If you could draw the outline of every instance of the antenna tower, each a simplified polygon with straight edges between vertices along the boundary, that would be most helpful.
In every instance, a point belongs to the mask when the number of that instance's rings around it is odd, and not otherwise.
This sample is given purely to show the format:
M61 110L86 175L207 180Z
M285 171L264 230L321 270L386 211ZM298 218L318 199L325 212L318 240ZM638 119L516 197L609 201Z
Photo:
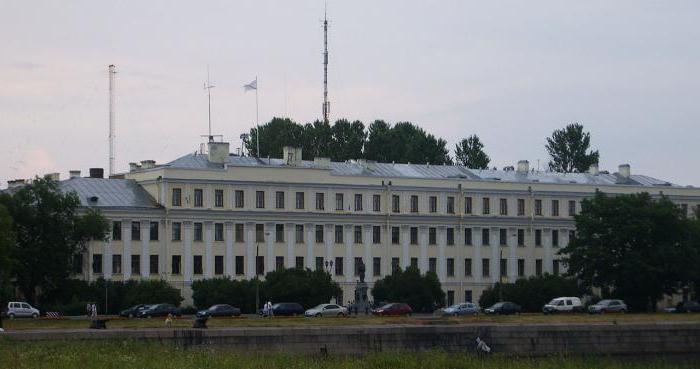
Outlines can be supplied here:
M215 86L210 83L210 79L209 68L207 65L207 80L204 84L204 89L207 90L208 100L208 138L209 142L213 142L213 138L211 128L211 89L215 87Z
M115 130L115 95L114 91L115 85L115 79L116 69L115 65L108 65L109 87L109 172L110 176L115 175L115 137L116 139Z
M328 27L327 12L325 7L324 9L324 20L323 24L324 32L324 91L324 98L322 107L323 119L324 123L329 123L329 117L330 103L328 100L327 75L328 63L328 42L327 33Z

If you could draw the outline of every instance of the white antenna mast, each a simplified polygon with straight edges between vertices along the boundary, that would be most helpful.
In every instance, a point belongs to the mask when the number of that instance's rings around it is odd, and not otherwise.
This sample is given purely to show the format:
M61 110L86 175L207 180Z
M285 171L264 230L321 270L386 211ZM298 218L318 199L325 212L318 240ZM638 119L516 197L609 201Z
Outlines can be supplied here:
M208 138L209 142L213 141L213 139L211 127L211 89L215 87L215 86L210 83L209 65L208 67L207 65L207 80L204 84L204 89L207 90L208 100Z
M329 123L329 117L330 103L328 100L327 75L328 63L328 47L327 32L328 28L327 11L327 2L324 6L324 20L323 24L324 32L324 98L322 108L323 120L325 123Z
M109 84L109 175L111 176L115 174L115 137L116 139L115 130L115 95L114 91L115 85L115 80L116 68L113 64L108 66Z

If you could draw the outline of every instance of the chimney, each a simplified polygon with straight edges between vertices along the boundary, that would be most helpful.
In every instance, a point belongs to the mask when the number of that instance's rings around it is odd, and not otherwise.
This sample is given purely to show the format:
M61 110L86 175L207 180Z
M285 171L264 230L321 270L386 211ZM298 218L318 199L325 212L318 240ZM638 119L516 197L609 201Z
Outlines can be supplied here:
M144 160L142 161L141 162L141 168L144 169L149 169L155 167L155 160Z
M102 168L90 168L89 171L89 177L92 178L103 178L104 176L104 169Z
M140 169L140 165L139 164L134 162L130 162L129 165L129 171L132 172L136 171L136 170Z
M59 181L60 179L60 173L49 173L44 176L54 181Z
M314 160L314 166L317 168L322 169L326 169L330 168L331 161L330 158L324 157L315 157Z
M529 170L529 162L526 160L519 160L517 166L517 173L520 174L527 174Z
M591 164L589 168L588 173L592 175L599 175L599 167L597 163L593 163L595 164Z
M8 189L18 188L19 187L23 186L25 184L25 180L23 179L16 179L14 180L9 180L7 181L8 185Z
M631 169L629 164L621 164L620 166L619 164L619 169L618 171L620 176L624 178L629 178L631 174Z
M208 160L209 162L223 164L228 162L229 154L229 142L219 142L209 141L207 144Z
M288 146L283 146L283 160L286 165L293 166L299 166L302 161L302 149L298 147Z
M69 173L69 178L73 179L74 178L79 178L81 175L81 171L79 170L70 170Z

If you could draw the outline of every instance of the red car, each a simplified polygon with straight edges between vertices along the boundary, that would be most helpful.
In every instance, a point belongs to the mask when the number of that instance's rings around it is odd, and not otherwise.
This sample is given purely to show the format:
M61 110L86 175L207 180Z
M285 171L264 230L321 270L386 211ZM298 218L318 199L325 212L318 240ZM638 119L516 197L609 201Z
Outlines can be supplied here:
M384 316L409 316L412 314L412 310L410 306L404 303L390 303L383 306L372 311L373 315Z

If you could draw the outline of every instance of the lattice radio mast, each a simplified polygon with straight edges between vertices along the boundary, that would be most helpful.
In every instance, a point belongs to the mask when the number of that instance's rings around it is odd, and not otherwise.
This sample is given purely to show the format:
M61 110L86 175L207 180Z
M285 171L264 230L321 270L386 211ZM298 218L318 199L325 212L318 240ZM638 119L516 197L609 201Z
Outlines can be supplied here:
M328 63L328 43L327 32L328 28L327 11L324 6L324 21L323 25L324 31L324 90L324 98L322 108L323 120L325 123L329 123L329 117L330 103L328 100L327 75Z
M115 174L115 141L116 137L115 132L115 95L114 91L115 85L115 79L116 69L115 65L108 65L109 85L109 175L111 176Z

